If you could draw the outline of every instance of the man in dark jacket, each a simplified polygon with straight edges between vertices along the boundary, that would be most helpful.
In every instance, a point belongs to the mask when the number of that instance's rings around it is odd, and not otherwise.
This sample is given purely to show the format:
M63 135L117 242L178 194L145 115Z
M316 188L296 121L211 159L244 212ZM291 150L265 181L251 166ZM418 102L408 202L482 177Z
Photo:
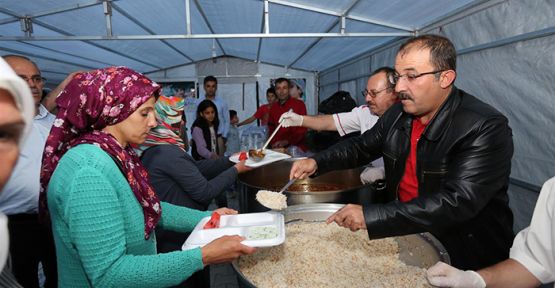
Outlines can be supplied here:
M454 266L464 269L479 269L507 259L513 236L512 227L513 220L512 213L508 206L507 190L513 149L512 135L507 119L498 111L453 85L456 75L456 52L451 42L442 36L425 35L410 39L400 47L395 63L396 73L389 77L402 102L393 106L381 117L373 128L359 137L342 142L308 159L295 162L290 173L291 177L301 178L334 170L356 167L383 156L390 202L383 204L348 205L331 216L328 221L353 230L367 229L370 239L429 231L440 240L447 250Z

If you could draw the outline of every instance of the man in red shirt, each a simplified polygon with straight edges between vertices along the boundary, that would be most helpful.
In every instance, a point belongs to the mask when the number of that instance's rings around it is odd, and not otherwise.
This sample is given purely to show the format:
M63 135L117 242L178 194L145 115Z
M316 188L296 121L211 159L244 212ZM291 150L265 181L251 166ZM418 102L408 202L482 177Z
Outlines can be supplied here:
M507 193L513 149L512 133L507 118L495 109L455 86L456 70L456 51L453 45L447 38L436 35L422 35L408 40L400 47L395 60L395 73L389 75L389 82L393 84L401 102L389 108L372 128L359 137L348 139L305 160L295 162L290 173L290 178L304 178L315 173L321 174L329 171L356 167L380 157L384 158L387 188L384 192L389 203L364 203L360 205L348 204L328 218L328 223L334 222L353 231L365 228L370 239L426 232L432 233L445 247L455 267L476 270L493 264L508 258L513 236L512 228L513 218L508 203Z
M291 98L289 94L289 80L285 78L278 78L275 83L275 90L278 102L273 104L270 108L268 124L270 135L274 131L279 124L279 120L282 114L292 109L297 114L302 115L306 115L307 113L305 105L301 100ZM289 127L287 128L281 127L270 143L271 147L275 148L279 148L293 146L297 146L304 151L308 150L305 144L305 136L308 129L301 127Z

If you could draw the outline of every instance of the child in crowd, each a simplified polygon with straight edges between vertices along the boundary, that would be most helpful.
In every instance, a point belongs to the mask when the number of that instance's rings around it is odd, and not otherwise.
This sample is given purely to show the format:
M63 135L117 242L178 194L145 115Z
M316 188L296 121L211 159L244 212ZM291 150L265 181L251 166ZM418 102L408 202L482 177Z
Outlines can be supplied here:
M277 100L274 87L271 87L267 89L266 94L267 104L261 105L257 110L252 116L237 124L238 127L251 123L258 119L261 121L260 124L262 126L266 126L268 122L269 116L269 110L272 104L276 102Z
M192 155L195 160L208 159L217 159L219 154L217 142L217 132L219 124L218 113L216 105L211 100L204 100L199 103L197 110L197 117L192 126Z
M230 118L230 124L227 141L226 146L226 156L229 156L235 153L240 151L239 130L238 132L237 124L239 121L239 119L235 110L229 110Z

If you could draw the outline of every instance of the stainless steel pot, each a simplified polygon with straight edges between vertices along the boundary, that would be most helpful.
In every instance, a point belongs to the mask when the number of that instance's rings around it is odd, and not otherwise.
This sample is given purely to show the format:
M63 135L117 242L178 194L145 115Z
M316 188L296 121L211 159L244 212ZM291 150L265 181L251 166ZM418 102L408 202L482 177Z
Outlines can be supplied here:
M421 233L395 237L400 249L400 259L407 264L424 268L428 268L438 261L442 261L446 263L450 264L450 259L448 254L443 246L434 236L429 233ZM324 221L332 214L343 206L342 204L303 204L288 207L284 212L286 223L294 221ZM237 272L239 283L241 287L256 287L241 272L236 262L233 262L233 269Z
M309 192L287 190L285 193L287 197L287 204L290 205L314 203L353 203L358 204L379 202L380 195L376 191L372 185L365 185L360 180L360 174L364 168L360 167L354 169L334 171L317 177L297 181L294 185L321 186L336 186L329 190L319 191L307 191ZM291 167L293 162L299 159L289 159L280 161L261 167L255 169L239 176L237 188L240 202L240 212L258 212L267 211L268 209L257 202L255 198L256 194L260 190L273 190L278 189L287 183Z

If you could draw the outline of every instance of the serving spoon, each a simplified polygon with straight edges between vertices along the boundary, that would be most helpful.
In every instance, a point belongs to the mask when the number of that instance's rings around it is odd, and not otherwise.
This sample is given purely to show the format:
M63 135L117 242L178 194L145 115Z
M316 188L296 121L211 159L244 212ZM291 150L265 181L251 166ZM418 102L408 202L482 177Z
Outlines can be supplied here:
M264 152L263 152L277 133L278 130L282 127L283 121L280 121L279 124L264 144L262 148L257 150L249 150L249 155L255 161L261 161L265 156ZM288 112L292 112L291 108Z
M292 178L281 188L279 192L275 192L266 190L260 190L256 195L256 200L264 206L273 210L281 210L287 207L287 201L286 203L287 197L283 193L298 179Z

